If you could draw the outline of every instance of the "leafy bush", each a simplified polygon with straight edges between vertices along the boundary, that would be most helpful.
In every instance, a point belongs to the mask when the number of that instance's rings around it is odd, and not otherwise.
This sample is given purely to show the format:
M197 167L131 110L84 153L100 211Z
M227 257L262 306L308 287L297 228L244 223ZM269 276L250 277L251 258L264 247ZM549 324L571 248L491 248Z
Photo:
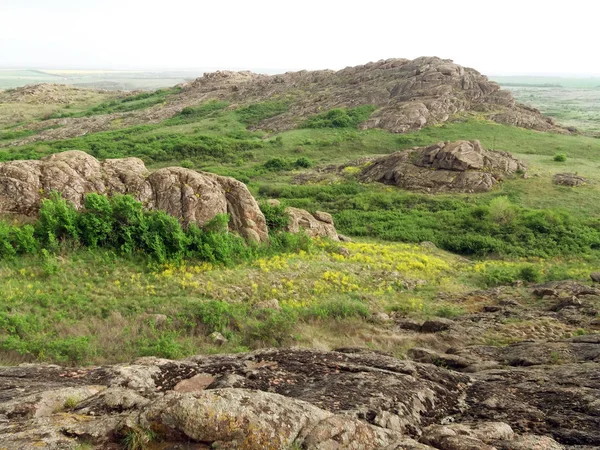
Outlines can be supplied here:
M562 153L558 153L560 154L556 154L553 159L556 162L563 162L567 161L567 157L566 154Z
M290 216L285 211L286 207L283 205L273 205L265 201L259 202L259 205L261 210L264 214L267 226L270 232L276 232L284 230L289 224L290 220Z
M276 217L278 210L272 211L273 234L269 245L249 244L241 237L228 231L229 216L224 214L216 216L201 228L194 224L184 229L177 219L163 211L146 211L141 203L127 195L116 195L108 198L95 193L86 196L84 210L78 211L58 193L52 193L50 197L42 202L39 219L35 225L15 226L0 221L0 258L11 257L21 253L33 253L40 249L49 256L48 250L55 251L64 245L74 246L81 245L91 248L99 247L113 249L125 254L143 253L162 263L189 257L218 264L232 264L279 252L309 250L310 244L303 235L294 236L279 232L285 219Z
M298 158L295 162L287 159L276 157L277 158L272 158L266 161L263 166L266 170L277 172L277 171L292 170L302 168L308 168L312 167L312 161L305 157Z
M340 108L332 109L326 112L308 118L301 126L301 128L355 128L361 123L367 120L370 116L377 108L373 105L363 105L355 108Z

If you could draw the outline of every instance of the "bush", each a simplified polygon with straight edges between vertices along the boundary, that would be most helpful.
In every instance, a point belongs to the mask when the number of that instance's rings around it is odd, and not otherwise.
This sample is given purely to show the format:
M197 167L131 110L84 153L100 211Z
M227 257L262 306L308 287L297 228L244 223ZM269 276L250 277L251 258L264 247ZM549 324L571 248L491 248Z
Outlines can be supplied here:
M295 235L280 232L285 226L287 217L282 208L273 207L268 213L272 232L270 244L248 243L241 237L228 231L229 216L225 214L217 215L201 228L193 223L185 229L176 218L163 211L146 211L141 203L126 194L107 197L97 194L89 194L85 199L85 208L79 212L56 192L42 203L39 219L35 225L15 226L0 221L0 258L11 257L21 253L33 253L41 249L47 260L51 260L48 250L55 251L65 244L71 247L81 245L91 248L99 247L113 249L125 254L144 253L159 262L176 261L189 257L217 264L229 265L280 252L310 250L310 239L301 234Z
M286 207L282 205L273 205L265 201L258 203L265 218L267 226L270 232L275 232L282 231L289 225L290 219L289 214L285 211Z
M489 209L490 216L493 221L500 224L506 225L511 223L515 218L517 213L515 207L506 196L502 196L494 199L490 202Z
M267 170L276 172L279 171L290 170L304 168L310 168L313 164L311 160L305 157L298 158L296 161L291 161L283 158L275 157L277 158L272 158L266 161L262 166Z
M558 153L560 154L556 154L553 159L556 162L563 162L567 161L567 157L566 154L562 153Z

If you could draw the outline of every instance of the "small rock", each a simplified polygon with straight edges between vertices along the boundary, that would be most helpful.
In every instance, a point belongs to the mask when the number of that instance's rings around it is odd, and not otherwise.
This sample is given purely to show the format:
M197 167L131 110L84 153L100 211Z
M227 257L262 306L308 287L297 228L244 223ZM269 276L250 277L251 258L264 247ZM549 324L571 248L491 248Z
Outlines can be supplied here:
M181 392L196 392L204 390L214 382L215 378L212 374L201 373L196 375L191 378L180 381L173 389L174 391Z
M340 247L337 249L337 253L342 255L346 257L349 257L350 255L350 251L345 247Z
M386 323L390 321L391 319L389 315L387 313L383 312L377 312L372 315L372 320L375 322L382 323Z
M344 235L342 235L338 234L338 239L342 242L352 242L352 240L351 238Z
M554 311L559 311L566 308L577 308L582 306L582 301L576 297L575 296L571 296L571 297L564 298L559 301L557 305L556 305L551 309Z
M487 305L483 307L483 312L490 313L497 312L502 310L502 307L501 307L497 305Z
M396 324L399 329L415 331L420 332L423 324L423 322L411 319L402 319L396 321Z
M320 211L316 211L313 216L318 220L329 224L333 224L333 218L331 214L324 212Z
M590 274L591 280L597 283L600 283L600 272L594 272Z
M270 300L264 301L254 304L254 309L261 310L267 309L280 310L281 308L277 299L272 299Z
M146 314L145 313L144 318L150 320L154 325L158 327L162 326L166 324L168 320L167 316L163 314Z
M424 241L420 243L419 246L426 249L437 249L437 247L433 242L429 241Z
M425 321L421 327L420 331L424 333L435 333L449 330L450 328L454 326L454 321L449 319L441 318L437 318Z
M542 287L541 288L537 288L532 291L532 293L534 296L542 298L542 297L551 296L555 297L559 295L558 291L554 289L550 288Z
M281 204L281 202L279 200L275 199L269 199L268 201L267 199L267 204L269 204L271 206L280 206Z
M221 346L228 342L228 339L223 336L220 332L214 332L209 335L209 336L212 341L217 345Z

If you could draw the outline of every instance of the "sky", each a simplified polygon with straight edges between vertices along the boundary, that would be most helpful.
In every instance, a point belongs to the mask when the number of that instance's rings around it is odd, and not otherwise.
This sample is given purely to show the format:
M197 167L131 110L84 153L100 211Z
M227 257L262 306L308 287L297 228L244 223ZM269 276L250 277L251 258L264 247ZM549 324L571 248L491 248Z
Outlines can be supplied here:
M600 3L595 0L503 0L494 2L463 0L361 0L85 0L0 0L0 67L55 69L172 70L205 68L268 69L279 71L306 69L338 69L381 59L437 56L450 59L489 75L526 74L563 74L600 75L600 59L598 55Z

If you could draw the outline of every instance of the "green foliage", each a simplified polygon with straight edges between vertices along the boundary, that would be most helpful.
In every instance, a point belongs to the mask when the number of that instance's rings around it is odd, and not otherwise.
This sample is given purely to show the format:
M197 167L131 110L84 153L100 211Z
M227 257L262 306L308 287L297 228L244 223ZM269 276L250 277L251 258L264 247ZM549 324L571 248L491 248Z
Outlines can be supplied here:
M546 257L562 255L581 255L600 250L600 226L594 218L574 216L565 212L526 208L514 205L505 196L475 202L463 197L430 196L398 190L375 189L357 183L349 182L329 185L279 186L262 185L259 189L259 194L264 197L285 199L286 204L311 210L325 210L333 213L337 229L341 233L356 236L374 237L392 241L414 242L431 241L441 248L457 253L479 256L494 255L517 257Z
M152 133L158 126L152 125L142 125L121 130L96 133L63 141L54 141L46 143L42 150L39 145L29 145L12 149L8 152L0 152L0 161L6 161L18 159L38 159L52 153L68 150L75 148L85 151L98 158L119 158L133 156L141 158L148 163L155 162L179 160L201 157L203 161L235 162L240 159L249 159L253 157L251 150L265 148L266 143L259 139L249 134L229 136L216 136L204 134L188 135L168 132Z
M285 212L286 207L283 205L273 205L265 201L261 201L259 204L261 210L264 214L267 226L270 232L274 232L283 231L289 224L290 220L290 216Z
M293 161L283 158L276 157L268 160L264 163L263 167L269 171L277 172L279 171L299 169L304 168L308 168L312 167L313 163L308 158L304 157L298 158L297 160Z
M367 120L370 116L377 108L373 105L364 105L354 108L340 108L332 109L323 113L318 114L311 117L301 124L301 128L355 128L361 123Z
M155 432L138 426L135 426L130 428L126 431L122 440L122 444L126 450L146 450L150 448L149 445L158 438Z
M567 161L567 155L563 153L557 153L553 158L554 161L557 162L563 162Z
M328 301L323 301L315 304L304 312L305 319L315 319L319 320L336 319L359 318L366 318L370 316L368 305L361 302L359 300L351 301L330 300Z
M42 204L39 218L35 225L13 226L0 221L0 259L24 253L34 253L41 248L44 256L48 261L48 274L53 273L53 262L50 252L66 246L72 247L81 245L90 248L110 248L125 254L143 253L160 262L172 261L190 257L213 263L229 265L269 254L275 251L292 251L309 248L309 244L300 237L274 236L274 243L270 246L248 245L242 237L228 232L229 215L217 215L202 228L193 224L184 229L177 219L163 211L146 211L141 203L126 194L107 197L97 194L86 195L84 210L78 211L58 193L53 193ZM273 224L283 224L282 219L274 218ZM275 233L281 229L276 226Z
M162 89L151 92L146 92L98 104L98 105L81 112L71 112L55 113L48 116L47 119L51 119L73 117L87 117L91 116L125 112L148 108L165 102L167 97L181 92L181 88L175 87L174 88Z
M250 126L255 125L264 120L279 115L289 110L289 103L278 101L267 101L269 102L255 103L239 109L235 112L239 121Z
M489 211L490 219L498 223L503 225L507 225L511 223L515 218L517 213L516 209L509 200L507 196L502 196L492 199L489 205Z
M185 107L174 117L166 121L164 125L176 125L194 122L198 121L226 108L230 104L227 102L215 100L211 100L196 107Z

